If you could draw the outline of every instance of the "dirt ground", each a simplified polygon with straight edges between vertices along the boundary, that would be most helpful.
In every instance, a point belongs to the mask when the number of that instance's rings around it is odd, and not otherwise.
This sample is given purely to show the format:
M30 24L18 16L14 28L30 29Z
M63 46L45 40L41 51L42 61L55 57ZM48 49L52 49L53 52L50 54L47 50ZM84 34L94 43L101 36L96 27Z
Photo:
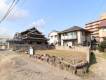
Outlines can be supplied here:
M92 65L91 64L90 70L95 74L95 78L98 78L98 80L106 80L106 59L103 58L98 56L97 54L96 56L96 63Z
M81 52L77 52L68 50L59 50L53 49L55 50L39 50L35 51L35 54L48 54L54 56L60 57L64 58L64 60L70 63L74 60L79 61L85 60L86 58L86 54Z
M0 51L0 80L81 80L80 77L76 76L64 71L57 69L59 68L54 68L54 67L46 63L39 61L34 60L36 59L30 58L29 57L29 56L21 54L21 55L11 51Z
M93 71L93 75L92 73L88 76L86 78L80 77L76 75L72 74L69 72L62 70L59 69L50 65L51 64L47 64L47 63L36 60L34 58L30 58L29 56L25 54L21 54L11 51L0 51L0 80L106 80L106 71L105 64L106 66L106 61L104 58L103 60L101 59L99 60L98 58L97 61L98 63L91 66L91 70Z

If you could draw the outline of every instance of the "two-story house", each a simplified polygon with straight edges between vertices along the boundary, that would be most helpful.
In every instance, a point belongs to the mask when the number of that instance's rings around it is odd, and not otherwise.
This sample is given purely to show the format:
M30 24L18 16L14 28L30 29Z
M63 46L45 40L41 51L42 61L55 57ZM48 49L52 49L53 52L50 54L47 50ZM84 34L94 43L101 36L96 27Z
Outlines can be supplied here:
M19 33L16 33L13 38L13 39L6 41L9 43L9 47L12 49L28 49L26 48L30 46L29 45L35 48L36 49L42 49L46 48L48 44L47 41L46 37L37 29L34 27L31 28Z
M67 46L71 47L72 46L85 44L90 43L90 37L89 32L82 28L77 26L73 26L73 27L67 29L60 32L59 33L59 41L61 46Z

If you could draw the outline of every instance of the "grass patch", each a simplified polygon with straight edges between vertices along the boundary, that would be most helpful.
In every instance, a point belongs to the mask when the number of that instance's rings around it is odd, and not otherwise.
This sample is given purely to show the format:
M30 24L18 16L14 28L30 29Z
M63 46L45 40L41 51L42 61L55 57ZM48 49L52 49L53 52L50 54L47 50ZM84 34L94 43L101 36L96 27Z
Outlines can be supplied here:
M65 50L39 50L35 52L38 54L47 54L57 56L63 57L68 56L73 56L84 55L84 53L80 52L71 51Z
M86 54L85 53L72 51L66 50L38 50L34 53L37 54L48 54L53 56L62 57L67 61L69 61L73 59L85 60L86 56Z

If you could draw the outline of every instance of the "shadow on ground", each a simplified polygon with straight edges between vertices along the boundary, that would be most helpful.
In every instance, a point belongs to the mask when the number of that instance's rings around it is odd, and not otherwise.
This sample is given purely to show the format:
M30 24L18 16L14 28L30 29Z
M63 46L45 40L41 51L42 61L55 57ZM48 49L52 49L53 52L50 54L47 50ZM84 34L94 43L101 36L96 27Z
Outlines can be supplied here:
M96 57L94 53L95 52L91 52L90 57L90 62L88 66L87 72L89 72L89 69L92 65L97 63Z
M95 54L93 53L95 52L91 52L90 59L90 66L96 63L97 63Z

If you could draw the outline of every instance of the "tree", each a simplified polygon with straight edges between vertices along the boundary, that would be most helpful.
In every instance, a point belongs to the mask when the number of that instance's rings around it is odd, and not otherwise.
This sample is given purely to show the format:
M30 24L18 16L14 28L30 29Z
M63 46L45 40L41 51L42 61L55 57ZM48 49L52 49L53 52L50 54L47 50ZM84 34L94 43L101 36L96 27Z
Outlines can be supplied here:
M105 37L104 41L102 41L99 45L99 51L104 52L106 48L106 39Z

